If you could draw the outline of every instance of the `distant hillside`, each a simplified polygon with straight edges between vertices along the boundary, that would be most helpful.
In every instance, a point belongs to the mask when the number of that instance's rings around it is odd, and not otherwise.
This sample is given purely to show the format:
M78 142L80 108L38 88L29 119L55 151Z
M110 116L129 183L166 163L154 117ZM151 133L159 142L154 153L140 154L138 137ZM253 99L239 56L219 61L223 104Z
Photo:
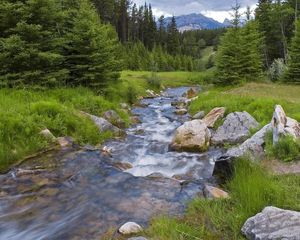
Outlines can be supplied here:
M226 27L226 25L215 20L207 17L202 14L197 14L193 13L195 14L183 15L175 17L179 32L180 31L181 32L189 30L213 29L222 28ZM171 17L167 18L166 19L166 24L167 24L171 21Z

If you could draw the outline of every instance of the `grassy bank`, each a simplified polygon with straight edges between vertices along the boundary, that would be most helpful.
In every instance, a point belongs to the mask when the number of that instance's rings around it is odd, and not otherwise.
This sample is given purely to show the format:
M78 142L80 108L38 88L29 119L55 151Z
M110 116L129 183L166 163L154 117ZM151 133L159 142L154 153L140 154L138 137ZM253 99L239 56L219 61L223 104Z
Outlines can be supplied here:
M193 114L201 110L208 112L213 108L222 106L226 107L228 113L236 111L247 111L252 115L263 125L269 123L272 117L275 104L281 104L286 111L287 115L300 121L300 100L299 96L300 90L300 86L290 85L286 85L259 83L250 83L241 87L231 88L213 88L204 93L199 95L199 99L193 102L190 108L190 112Z
M88 119L78 112L84 111L94 115L101 116L104 111L112 109L116 110L127 123L129 122L128 117L119 107L120 102L132 102L136 101L137 97L145 94L146 89L154 89L158 91L157 86L153 86L149 80L151 76L151 72L136 72L124 71L119 82L113 83L100 95L92 91L85 88L43 90L27 90L5 89L0 89L0 171L6 170L10 165L23 158L46 148L50 143L40 136L39 132L47 127L55 136L71 136L78 144L95 144L100 143L112 134L107 133L100 135L94 124ZM169 72L167 73L159 73L157 77L161 86L179 86L200 83L207 74L201 73L175 72Z
M231 198L226 200L210 200L196 199L190 205L186 215L182 218L171 218L161 217L153 220L151 225L146 234L151 238L159 240L205 239L206 240L213 239L217 240L222 239L230 240L237 239L244 239L240 232L242 226L248 218L258 213L266 206L273 206L280 207L285 209L300 210L300 175L272 176L267 170L256 164L251 163L247 160L239 160L235 167L235 175L232 181L228 182L224 187L230 194Z

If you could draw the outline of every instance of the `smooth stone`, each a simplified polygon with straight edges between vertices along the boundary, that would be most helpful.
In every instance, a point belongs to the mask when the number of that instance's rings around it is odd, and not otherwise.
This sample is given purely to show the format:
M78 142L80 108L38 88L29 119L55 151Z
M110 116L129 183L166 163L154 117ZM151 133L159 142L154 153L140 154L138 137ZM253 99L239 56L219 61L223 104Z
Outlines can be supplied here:
M277 239L292 240L300 240L300 212L286 210L274 207L270 206L272 207L267 207L260 213L248 219L242 228L242 232L246 237L247 239L252 240L273 240Z
M213 128L215 124L219 119L223 118L224 115L226 110L224 107L218 107L213 109L201 120L201 121L206 124L207 127L212 128Z
M259 127L259 123L248 113L244 111L245 112L238 112L230 113L225 119L224 123L217 130L212 136L212 144L217 145L222 145L226 143L231 144L235 144L240 143L244 141L249 137L251 129L255 129Z
M143 228L141 226L134 222L128 222L126 223L119 228L119 233L121 233L123 235L127 235L139 233L139 232L143 231Z
M216 187L205 185L203 192L205 197L209 199L225 199L229 198L229 194L226 192Z

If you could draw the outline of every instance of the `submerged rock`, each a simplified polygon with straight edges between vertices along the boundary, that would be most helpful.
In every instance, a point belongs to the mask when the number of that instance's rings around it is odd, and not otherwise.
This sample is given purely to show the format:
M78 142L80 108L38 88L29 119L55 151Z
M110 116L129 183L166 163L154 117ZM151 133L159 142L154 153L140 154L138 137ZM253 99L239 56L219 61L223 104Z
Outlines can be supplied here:
M213 128L215 124L219 119L223 118L226 109L223 107L217 107L219 108L215 108L208 113L202 120L206 125L207 127L212 128Z
M224 143L235 144L240 143L246 140L247 138L250 134L250 129L254 129L259 127L259 124L249 113L245 112L233 112L235 113L230 113L225 119L223 125L219 127L212 137L212 144L219 145L226 144Z
M194 121L190 121L186 122L176 130L176 132L171 144L171 148L172 148L178 151L202 152L207 150L209 146L210 140L211 135L209 130L207 127L207 125L199 120L192 120Z
M242 228L242 233L250 240L273 240L277 239L292 240L300 240L300 212L285 210L274 207L266 207L263 211L255 216L248 219Z
M122 118L118 115L118 113L113 110L110 110L103 113L103 118L105 119L115 126L119 128L126 128L126 124Z
M143 228L141 226L134 222L128 222L126 223L119 228L119 233L121 233L123 235L127 235L139 233L139 232L143 231Z

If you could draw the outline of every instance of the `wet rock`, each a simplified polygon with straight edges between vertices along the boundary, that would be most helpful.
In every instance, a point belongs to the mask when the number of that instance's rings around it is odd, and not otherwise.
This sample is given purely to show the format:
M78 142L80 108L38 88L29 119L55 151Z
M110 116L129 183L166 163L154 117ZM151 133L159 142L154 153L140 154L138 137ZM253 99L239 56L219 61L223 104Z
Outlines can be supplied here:
M192 117L194 119L203 119L205 115L205 112L203 111L201 111L199 112Z
M114 165L113 166L122 171L125 171L134 167L129 163L125 162L116 162L112 164Z
M147 93L146 98L155 98L159 96L160 95L156 94L153 90L148 90L150 89L146 90L146 95Z
M149 178L156 178L156 179L160 178L164 178L165 176L163 174L156 172L158 173L153 173L147 176Z
M226 192L216 187L211 186L207 185L206 184L203 190L204 196L209 199L224 199L229 198L229 194Z
M48 140L53 141L57 140L56 139L56 138L51 132L49 129L45 129L41 131L40 134L41 135Z
M140 118L137 116L132 116L130 119L131 123L134 124L140 124L141 122Z
M191 88L181 96L184 97L185 97L189 99L193 98L197 96L199 92L199 88L195 87L193 87Z
M139 236L141 237L135 237L129 238L126 240L149 240L147 238L143 237Z
M230 113L225 119L223 125L218 128L216 132L212 135L212 144L218 145L222 145L226 143L231 144L236 144L245 141L250 134L250 129L254 129L259 127L259 124L249 113L245 112L233 112L235 113Z
M60 137L56 139L57 142L61 148L65 148L72 147L74 142L74 140L70 137Z
M126 223L119 228L119 233L121 233L123 235L127 235L139 233L139 232L143 231L143 228L141 226L134 222L128 222Z
M274 207L266 207L263 211L255 216L248 219L242 228L242 232L246 237L247 239L252 240L271 240L275 239L294 240L300 240L300 212L292 211L285 210Z
M210 140L211 135L209 130L205 124L199 120L195 120L187 122L186 122L176 130L175 135L173 139L171 144L171 148L178 151L179 151L202 152L207 150L209 146Z
M217 107L219 108L215 108L208 113L202 120L202 122L206 124L207 127L212 128L213 128L215 124L219 119L223 118L226 109L223 107Z
M110 110L103 113L103 118L107 120L109 122L115 126L119 128L126 128L126 124L122 118L118 115L118 113L113 110Z
M103 147L102 147L101 151L103 155L107 156L112 157L112 149L111 149L106 146L105 146Z
M177 101L173 101L171 104L172 106L177 108L178 109L186 108L187 106L186 102L184 100L181 100Z
M184 115L188 113L187 109L181 108L183 109L178 109L174 112L178 115Z

